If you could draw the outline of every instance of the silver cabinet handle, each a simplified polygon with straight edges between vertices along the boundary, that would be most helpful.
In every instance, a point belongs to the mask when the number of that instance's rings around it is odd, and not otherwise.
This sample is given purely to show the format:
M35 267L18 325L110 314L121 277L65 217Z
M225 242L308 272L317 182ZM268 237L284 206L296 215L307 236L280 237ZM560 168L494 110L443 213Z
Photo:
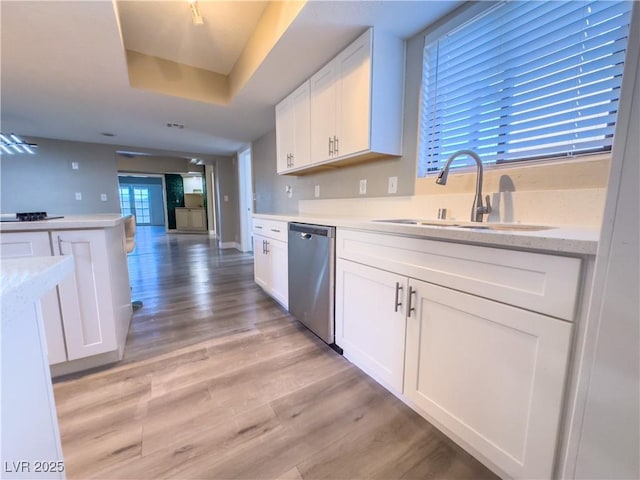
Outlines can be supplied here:
M263 249L262 253L265 254L266 254L266 242L267 241L263 240Z
M59 249L59 253L60 255L64 255L64 253L62 251L62 240L60 236L58 236L57 239Z
M292 152L291 157L291 165L289 166L294 167L294 155Z
M412 305L412 297L416 292L417 291L410 286L409 288L408 303L408 315L409 319L411 316L411 312L414 312L416 309Z
M270 253L269 246L270 245L268 240L264 241L266 242L266 254L269 254Z
M258 229L262 229L263 227L260 225L255 225L254 228Z
M334 153L335 155L339 155L339 140L335 135L334 137Z
M398 300L400 300L400 293L403 289L403 286L400 285L400 282L396 282L395 295L395 307L393 311L398 312L398 308L402 306L402 302Z
M333 154L333 140L330 136L329 141L329 156L332 156Z
M279 229L271 228L271 231L276 233L280 233L280 230Z

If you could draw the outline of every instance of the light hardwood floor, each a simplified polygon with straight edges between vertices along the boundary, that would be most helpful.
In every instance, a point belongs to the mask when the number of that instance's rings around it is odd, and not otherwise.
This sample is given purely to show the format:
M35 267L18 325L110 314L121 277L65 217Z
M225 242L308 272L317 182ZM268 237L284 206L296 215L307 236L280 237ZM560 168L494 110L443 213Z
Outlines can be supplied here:
M203 235L166 235L154 228L139 228L137 250L129 259L134 298L144 301L144 308L134 314L123 362L109 368L55 382L54 388L68 478L141 479L171 478L188 479L365 479L496 478L493 474L405 405L303 328L254 284L252 256L232 250L219 251L212 240Z

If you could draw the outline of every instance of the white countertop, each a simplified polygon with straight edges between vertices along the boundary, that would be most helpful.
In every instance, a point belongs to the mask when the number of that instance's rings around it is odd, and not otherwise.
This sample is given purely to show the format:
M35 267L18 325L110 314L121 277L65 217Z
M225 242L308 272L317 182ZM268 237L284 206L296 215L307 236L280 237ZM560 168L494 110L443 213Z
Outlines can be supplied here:
M92 214L90 215L64 215L64 218L29 222L0 222L0 232L51 230L76 229L85 229L114 227L124 222L125 216L118 214Z
M363 230L381 233L417 237L429 239L481 245L558 253L586 255L596 255L600 232L599 229L587 227L559 226L544 230L530 231L500 231L477 228L464 228L448 226L435 226L400 224L376 222L369 218L363 218L328 216L253 214L255 218L293 222L307 223L331 226L357 230ZM488 224L477 224L480 226Z
M50 256L48 257L33 257L4 259L0 260L0 300L2 319L3 324L11 321L16 318L21 308L32 303L54 287L68 275L72 273L74 266L73 256Z

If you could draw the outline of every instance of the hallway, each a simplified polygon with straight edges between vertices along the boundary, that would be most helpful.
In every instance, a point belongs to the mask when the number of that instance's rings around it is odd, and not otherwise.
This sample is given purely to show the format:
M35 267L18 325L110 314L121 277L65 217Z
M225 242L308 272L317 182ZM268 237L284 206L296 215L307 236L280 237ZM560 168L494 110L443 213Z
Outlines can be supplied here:
M141 479L171 478L190 479L298 479L495 478L493 474L388 392L324 344L281 309L253 283L252 256L232 250L218 251L214 241L205 235L166 235L161 231L141 228L136 252L129 258L134 299L142 300L145 306L134 314L123 362L106 369L55 383L54 388L68 478Z

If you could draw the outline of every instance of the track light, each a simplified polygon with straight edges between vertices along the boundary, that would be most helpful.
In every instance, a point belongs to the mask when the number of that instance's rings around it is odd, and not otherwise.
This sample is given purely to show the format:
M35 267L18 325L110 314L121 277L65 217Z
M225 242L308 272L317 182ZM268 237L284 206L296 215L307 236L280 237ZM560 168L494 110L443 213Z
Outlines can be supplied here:
M203 17L201 15L199 10L198 1L196 0L188 0L191 10L193 23L196 25L203 25L204 23Z
M37 145L26 142L16 135L12 133L10 134L6 134L0 133L0 154L7 154L12 155L15 153L19 154L24 153L34 154L33 148L37 147Z

